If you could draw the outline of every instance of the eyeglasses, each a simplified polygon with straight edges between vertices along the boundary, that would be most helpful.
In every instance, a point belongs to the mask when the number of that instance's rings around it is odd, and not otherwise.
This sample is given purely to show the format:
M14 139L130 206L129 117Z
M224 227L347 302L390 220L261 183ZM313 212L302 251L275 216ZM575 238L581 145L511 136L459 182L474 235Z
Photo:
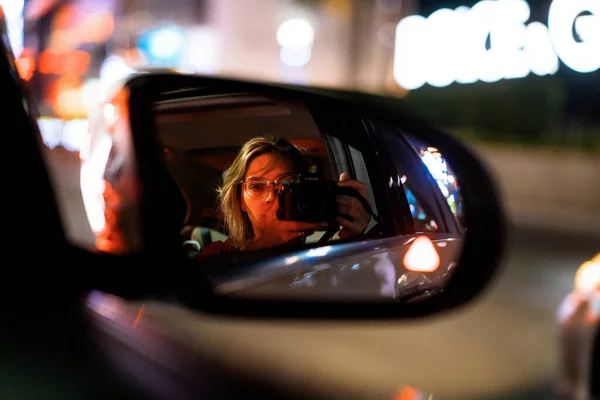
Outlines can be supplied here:
M281 190L288 189L292 189L297 188L300 184L300 176L297 174L283 174L274 181L270 181L264 178L250 177L240 182L244 185L245 192L248 196L255 199L262 199L270 190L275 192L277 195Z

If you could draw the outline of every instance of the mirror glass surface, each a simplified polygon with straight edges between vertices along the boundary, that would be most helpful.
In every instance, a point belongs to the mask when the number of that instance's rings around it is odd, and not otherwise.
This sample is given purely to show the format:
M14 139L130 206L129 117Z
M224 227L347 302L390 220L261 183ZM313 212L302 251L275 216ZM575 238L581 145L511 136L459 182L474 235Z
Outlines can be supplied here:
M442 153L415 135L389 122L339 110L329 110L298 98L283 98L245 91L205 94L200 89L163 93L154 104L155 126L165 165L187 205L181 231L182 252L199 268L206 268L216 293L244 298L334 300L349 299L416 301L441 292L458 262L465 232L463 203L458 180Z

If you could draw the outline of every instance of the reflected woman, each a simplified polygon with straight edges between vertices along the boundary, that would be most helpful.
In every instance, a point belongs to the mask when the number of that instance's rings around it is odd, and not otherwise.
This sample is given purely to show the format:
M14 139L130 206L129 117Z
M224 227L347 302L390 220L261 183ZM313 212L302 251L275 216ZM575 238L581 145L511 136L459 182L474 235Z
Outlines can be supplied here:
M316 223L278 220L277 216L278 204L278 192L284 185L294 185L299 183L299 177L306 172L308 166L300 149L285 139L278 137L257 137L246 142L231 165L224 173L223 184L218 190L220 206L229 237L225 242L219 241L213 242L200 252L198 257L210 256L242 250L253 250L304 243L306 237L318 230L325 230L328 226L328 222ZM339 216L336 220L342 228L338 235L343 239L364 233L370 220L370 216L364 209L358 200L349 196L337 196L338 214L347 215L349 219ZM367 198L365 185L361 182L350 179L349 174L343 173L340 177L339 186L351 187L357 190L363 197Z

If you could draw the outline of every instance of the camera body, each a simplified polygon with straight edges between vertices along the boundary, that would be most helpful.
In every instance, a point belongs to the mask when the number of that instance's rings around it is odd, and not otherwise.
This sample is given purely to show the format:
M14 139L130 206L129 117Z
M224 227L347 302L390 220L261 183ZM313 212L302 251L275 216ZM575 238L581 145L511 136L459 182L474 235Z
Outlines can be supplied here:
M286 188L281 190L278 194L279 207L277 213L278 219L291 221L314 222L329 222L333 224L338 214L337 209L336 196L338 191L338 187L335 182L321 180L316 177L307 177L301 180L301 184L295 188Z

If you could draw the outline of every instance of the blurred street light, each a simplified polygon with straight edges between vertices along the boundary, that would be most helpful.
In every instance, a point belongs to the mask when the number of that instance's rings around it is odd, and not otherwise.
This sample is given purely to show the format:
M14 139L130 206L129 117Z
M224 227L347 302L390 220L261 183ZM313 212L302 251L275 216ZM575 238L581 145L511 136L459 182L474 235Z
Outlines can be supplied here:
M304 66L310 61L311 57L312 47L314 39L314 29L308 21L300 18L295 18L283 22L279 27L276 35L277 41L281 47L280 56L283 63L289 66L296 67Z
M4 12L7 25L9 40L15 57L20 57L24 44L24 19L23 15L24 5L24 0L0 0L0 5Z

